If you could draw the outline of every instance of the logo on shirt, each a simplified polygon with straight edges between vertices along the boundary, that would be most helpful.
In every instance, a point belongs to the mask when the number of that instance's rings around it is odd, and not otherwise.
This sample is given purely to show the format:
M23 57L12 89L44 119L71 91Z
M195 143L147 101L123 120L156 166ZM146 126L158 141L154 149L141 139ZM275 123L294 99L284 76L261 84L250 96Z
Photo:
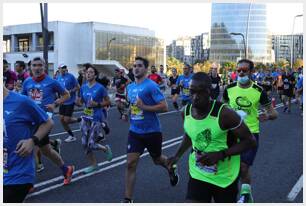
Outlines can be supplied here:
M211 130L212 129L208 128L204 130L198 134L195 141L196 141L196 145L198 145L198 146L197 150L198 149L201 151L203 151L208 147L211 142L212 137Z
M43 98L43 90L36 88L32 88L31 90L30 88L29 95L37 104L40 104Z

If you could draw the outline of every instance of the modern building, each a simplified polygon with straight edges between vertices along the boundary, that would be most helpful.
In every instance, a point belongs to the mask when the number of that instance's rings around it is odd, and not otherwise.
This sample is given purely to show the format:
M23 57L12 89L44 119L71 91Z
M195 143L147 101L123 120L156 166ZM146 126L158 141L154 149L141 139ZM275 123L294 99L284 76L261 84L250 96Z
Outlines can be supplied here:
M218 63L222 63L230 61L235 62L244 57L245 49L244 50L244 44L246 48L248 58L256 62L270 63L272 60L272 52L271 54L272 46L271 37L268 30L267 23L267 12L265 4L249 3L212 3L211 31L210 52L209 59ZM232 33L242 33L238 35L230 34Z
M203 33L199 35L192 38L191 43L191 54L193 63L198 62L202 62L208 60L209 56L209 47L210 49L209 43L210 45L209 37L209 33Z
M284 59L288 61L289 63L291 60L291 55L292 39L292 35L273 35L272 38L272 49L274 50L275 56L275 60L276 62L280 60L280 59ZM297 34L293 35L293 62L295 62L297 58L302 59L303 59L303 34Z
M186 63L191 64L193 59L192 56L192 52L191 47L192 37L188 36L183 36L185 37L180 37L177 39L172 41L172 43L166 47L167 49L166 55L169 57L174 57L179 60Z
M163 41L155 37L155 31L144 28L95 22L73 23L58 21L48 22L49 38L49 43L48 62L49 74L53 74L59 64L64 63L68 66L70 72L77 76L79 68L85 63L91 63L101 72L108 76L112 76L115 68L119 68L127 70L127 68L131 67L136 56L142 56L148 58L151 64L163 64L164 50ZM40 22L39 23L28 24L8 26L4 27L3 35L4 57L9 62L12 70L15 61L20 60L27 62L36 56L43 56L43 42Z

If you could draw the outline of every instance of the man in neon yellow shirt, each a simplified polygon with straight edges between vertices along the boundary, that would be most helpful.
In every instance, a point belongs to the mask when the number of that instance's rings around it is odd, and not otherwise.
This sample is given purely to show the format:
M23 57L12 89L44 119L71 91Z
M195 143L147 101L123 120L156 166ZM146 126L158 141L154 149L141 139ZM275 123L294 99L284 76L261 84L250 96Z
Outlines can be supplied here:
M184 130L185 132L183 140L174 157L168 159L168 167L171 168L175 165L187 149L192 145L192 152L189 156L189 171L190 177L188 185L188 189L186 198L188 202L211 202L213 197L215 202L236 202L238 191L238 178L240 166L240 153L256 146L256 142L250 131L241 118L236 112L229 108L224 104L210 98L211 78L205 73L199 72L193 75L190 84L190 93L191 103L185 107L184 118Z
M253 202L253 198L251 192L251 178L249 168L253 163L257 152L258 147L259 127L259 121L264 122L262 121L273 120L277 118L277 112L273 108L269 99L266 92L259 86L252 81L251 80L251 75L253 71L254 67L254 63L247 59L243 59L238 62L237 66L238 82L228 85L223 94L223 100L229 104L229 106L245 117L244 121L249 128L253 135L256 139L257 143L257 147L241 154L241 171L240 175L242 184L241 187L240 198L238 202L242 203L245 202ZM259 115L258 111L261 104L264 108L264 112Z

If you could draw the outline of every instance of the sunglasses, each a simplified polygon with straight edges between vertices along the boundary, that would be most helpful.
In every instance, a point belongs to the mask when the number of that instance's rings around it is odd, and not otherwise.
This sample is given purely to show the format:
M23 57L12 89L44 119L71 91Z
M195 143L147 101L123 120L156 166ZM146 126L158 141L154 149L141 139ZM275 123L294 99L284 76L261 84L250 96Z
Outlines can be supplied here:
M44 65L42 64L32 64L33 67L39 66L40 67Z
M134 64L133 67L143 67L143 64Z
M237 69L237 72L240 73L242 71L244 73L248 72L248 69Z

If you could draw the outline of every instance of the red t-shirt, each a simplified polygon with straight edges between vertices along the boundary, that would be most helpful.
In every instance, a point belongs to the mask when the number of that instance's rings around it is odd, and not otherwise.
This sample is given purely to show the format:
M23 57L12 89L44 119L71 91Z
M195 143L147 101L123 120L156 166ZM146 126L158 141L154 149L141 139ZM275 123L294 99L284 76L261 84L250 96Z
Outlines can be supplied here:
M148 75L148 78L157 83L158 84L159 84L163 81L162 80L161 76L155 73L153 74Z

